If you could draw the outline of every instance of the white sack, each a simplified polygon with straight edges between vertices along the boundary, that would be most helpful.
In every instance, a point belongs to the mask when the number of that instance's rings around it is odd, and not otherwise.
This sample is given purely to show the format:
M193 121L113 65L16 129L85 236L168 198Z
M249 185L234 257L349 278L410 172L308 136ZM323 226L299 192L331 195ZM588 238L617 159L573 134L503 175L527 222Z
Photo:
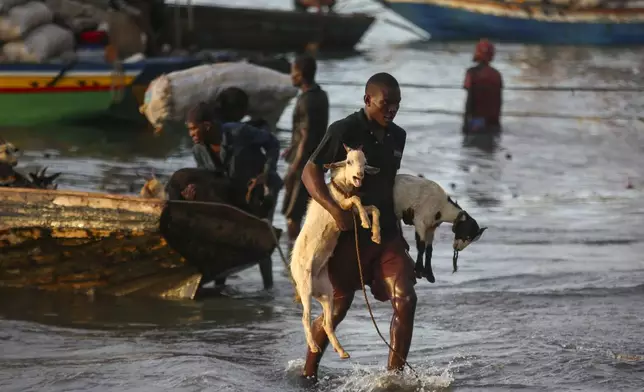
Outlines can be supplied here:
M274 130L282 113L293 97L297 96L297 89L292 85L290 76L270 69L252 64L240 62L227 62L200 66L159 76L151 82L146 91L143 105L140 110L154 127L160 130L167 121L183 121L188 110L202 101L213 103L221 91L230 87L237 87L245 91L249 97L249 116L254 119L263 118Z
M0 41L9 41L18 40L22 38L36 27L53 22L54 15L52 11L42 2L31 1L31 2L11 8L8 13L4 15L0 15Z
M108 8L107 2L104 4L93 4L97 1L91 2L88 0L46 0L46 4L59 17L75 32L80 32L84 30L96 28L100 23L107 20Z
M23 40L6 43L3 48L3 53L7 61L12 62L42 62L62 54L69 51L73 51L75 43L73 33L70 31L53 24L46 24L35 29L26 36Z
M29 2L31 0L0 0L0 13L4 13L8 11L13 7Z

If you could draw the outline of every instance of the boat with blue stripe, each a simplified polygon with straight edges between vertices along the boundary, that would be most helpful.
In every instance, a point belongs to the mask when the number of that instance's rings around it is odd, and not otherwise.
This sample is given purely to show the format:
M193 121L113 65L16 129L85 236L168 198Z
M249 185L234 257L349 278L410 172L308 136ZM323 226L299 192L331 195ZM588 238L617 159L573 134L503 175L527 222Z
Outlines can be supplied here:
M614 45L627 46L644 44L644 0L626 0L622 1L608 0L552 0L548 1L534 0L380 0L384 5L431 35L430 39L438 41L465 41L485 38L499 42L556 45Z

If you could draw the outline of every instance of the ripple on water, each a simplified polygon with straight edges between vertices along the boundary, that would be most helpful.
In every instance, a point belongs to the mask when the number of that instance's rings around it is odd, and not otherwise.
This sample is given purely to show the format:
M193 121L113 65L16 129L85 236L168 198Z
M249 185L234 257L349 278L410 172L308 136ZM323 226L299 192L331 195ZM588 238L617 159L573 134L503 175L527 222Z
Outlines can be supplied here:
M393 372L388 372L362 365L354 364L350 368L332 376L325 376L320 379L318 385L318 390L323 391L354 392L422 392L439 391L447 389L454 381L453 373L459 367L450 363L445 367L437 367L430 364L415 365L413 373L407 367L403 373ZM303 360L288 361L286 372L289 383L298 384L303 383L300 376Z

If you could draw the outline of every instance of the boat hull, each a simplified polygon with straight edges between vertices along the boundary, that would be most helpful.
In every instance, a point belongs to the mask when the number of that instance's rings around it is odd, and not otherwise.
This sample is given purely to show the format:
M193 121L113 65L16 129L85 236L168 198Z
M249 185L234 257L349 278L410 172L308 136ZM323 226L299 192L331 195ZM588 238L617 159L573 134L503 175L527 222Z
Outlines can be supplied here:
M123 64L123 73L116 75L111 64L94 62L79 62L67 67L63 64L0 64L0 103L3 109L0 113L0 126L33 126L100 113L107 113L117 117L145 123L145 119L138 111L139 104L143 102L143 95L150 81L162 74L191 67L201 62L192 58L169 57L167 58L154 58L134 63Z
M597 10L571 10L559 15L555 9L549 11L536 7L503 4L496 2L470 0L390 0L385 2L392 10L424 30L431 35L430 40L443 41L476 40L484 38L499 42L563 45L644 45L644 9L616 10L601 9Z
M27 126L59 121L68 118L74 118L89 113L94 113L107 110L112 102L112 95L109 90L86 91L80 90L72 91L60 89L40 89L42 90L26 93L21 92L11 93L0 93L0 105L3 109L0 113L0 124L7 126Z
M170 202L126 196L118 196L95 193L2 188L0 192L0 203L3 207L0 211L0 286L102 294L121 296L143 296L176 299L193 299L204 278L224 276L249 267L271 254L276 245L268 225L264 222L231 206L215 203ZM282 231L275 229L278 237Z
M343 52L352 50L375 20L374 17L364 14L345 15L341 14L322 14L279 10L234 8L205 5L193 5L194 25L194 33L190 34L188 23L188 8L183 5L166 4L168 27L165 32L167 42L175 42L174 34L179 28L185 44L194 43L203 48L272 51L303 51L310 43L316 43L319 50ZM178 7L181 17L178 24L173 17Z

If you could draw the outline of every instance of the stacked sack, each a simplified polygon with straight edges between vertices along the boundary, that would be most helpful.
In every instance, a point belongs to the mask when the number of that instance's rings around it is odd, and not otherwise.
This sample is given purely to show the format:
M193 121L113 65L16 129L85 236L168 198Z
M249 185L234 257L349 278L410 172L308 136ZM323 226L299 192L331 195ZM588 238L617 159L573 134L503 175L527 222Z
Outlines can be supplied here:
M0 0L0 41L3 42L1 57L6 62L21 62L40 63L60 56L74 50L75 42L73 33L68 30L53 23L54 14L47 5L40 1L26 0Z
M75 33L79 33L83 31L97 29L102 23L106 22L108 18L109 0L45 0L45 2L51 10L53 10L56 16L62 20Z
M276 125L289 102L297 95L298 90L293 86L289 75L256 65L242 62L225 62L199 66L159 76L150 83L146 91L143 104L140 108L141 113L145 115L149 122L159 131L169 122L184 120L187 112L195 105L202 101L210 103L214 102L221 91L229 87L237 87L245 91L249 98L249 116L254 119L264 119L274 131Z

